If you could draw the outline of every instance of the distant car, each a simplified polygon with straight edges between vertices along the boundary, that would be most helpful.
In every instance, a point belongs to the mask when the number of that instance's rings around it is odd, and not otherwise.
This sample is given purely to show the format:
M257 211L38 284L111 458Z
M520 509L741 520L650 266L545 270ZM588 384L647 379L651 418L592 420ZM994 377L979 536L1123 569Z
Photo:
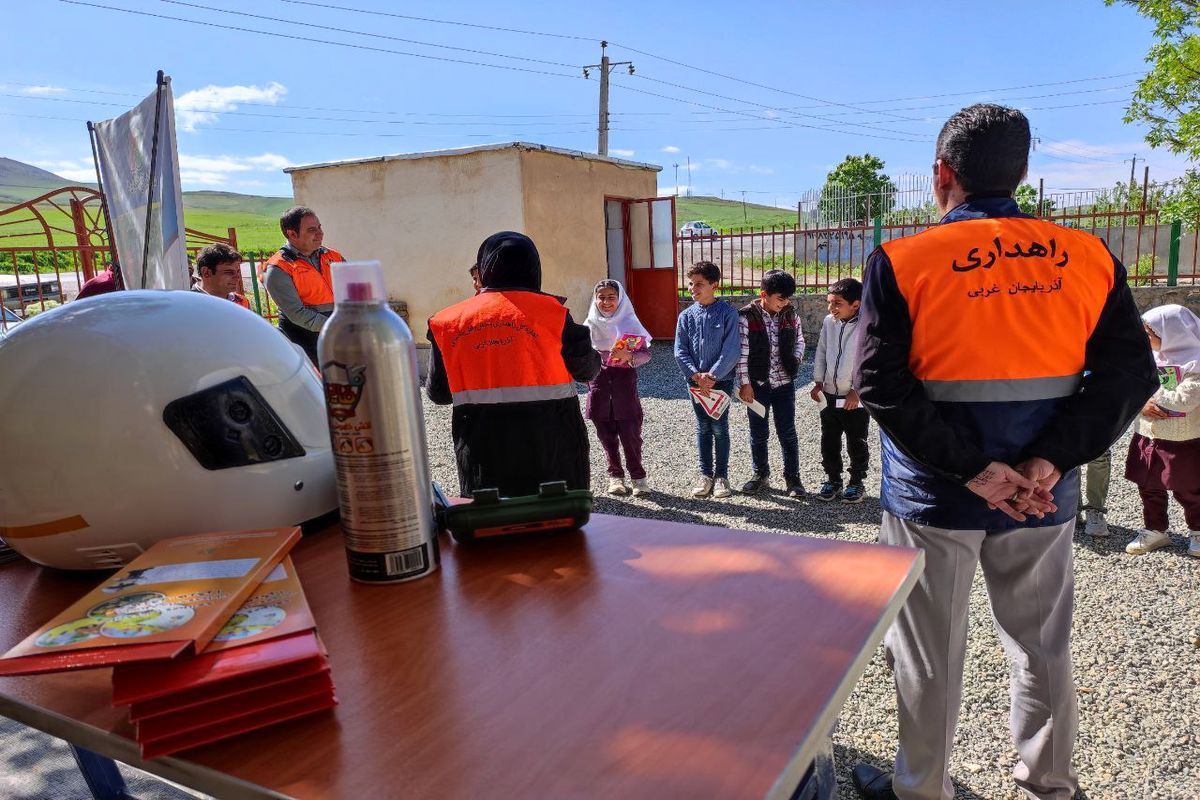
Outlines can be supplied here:
M720 235L716 229L704 222L700 221L690 221L681 226L678 232L680 237L708 237Z
M22 280L19 287L16 283L0 287L2 294L2 305L9 309L19 310L32 303L44 300L54 300L60 302L64 300L59 282L56 278L52 277L45 278L39 277L35 280L32 275L27 275Z
M0 306L0 337L4 336L18 324L23 321L19 315L10 309Z

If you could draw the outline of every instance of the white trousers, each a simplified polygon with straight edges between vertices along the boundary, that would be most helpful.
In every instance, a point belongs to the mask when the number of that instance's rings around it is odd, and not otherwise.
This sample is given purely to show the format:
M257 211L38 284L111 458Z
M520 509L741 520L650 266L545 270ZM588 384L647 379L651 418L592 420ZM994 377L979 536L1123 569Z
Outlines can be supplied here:
M893 787L900 800L951 800L955 796L948 765L961 703L970 591L977 563L982 566L995 625L1010 662L1010 729L1019 758L1013 776L1027 798L1071 800L1078 785L1070 763L1078 726L1078 711L1069 646L1073 605L1073 520L1063 525L988 533L983 530L947 530L905 521L885 512L879 539L884 544L921 548L925 554L925 571L885 637L886 656L893 671L898 696L899 742Z

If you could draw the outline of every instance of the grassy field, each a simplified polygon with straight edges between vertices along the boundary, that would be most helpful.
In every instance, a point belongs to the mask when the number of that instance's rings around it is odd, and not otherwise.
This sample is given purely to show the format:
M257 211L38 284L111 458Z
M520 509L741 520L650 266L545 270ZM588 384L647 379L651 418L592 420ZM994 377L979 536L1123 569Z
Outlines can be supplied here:
M676 217L678 226L688 221L699 220L719 229L747 227L767 227L785 224L792 225L796 224L796 211L792 209L783 209L747 203L744 210L741 201L724 200L714 197L677 197L676 202Z

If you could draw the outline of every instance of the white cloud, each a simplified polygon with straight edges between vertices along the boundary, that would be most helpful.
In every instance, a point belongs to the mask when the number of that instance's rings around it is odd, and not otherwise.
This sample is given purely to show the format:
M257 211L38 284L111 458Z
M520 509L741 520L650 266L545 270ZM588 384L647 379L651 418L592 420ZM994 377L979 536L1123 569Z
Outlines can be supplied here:
M752 173L764 175L772 175L776 172L772 168L757 166L759 165L749 165L748 170Z
M681 152L680 148L673 145L669 145L662 148L660 152L673 154Z
M659 187L657 193L657 197L665 197L675 195L683 196L687 195L691 187L682 184L677 186L673 186Z
M30 162L35 166L50 171L63 178L76 183L95 182L95 169L91 160L79 159L75 160L55 160Z
M616 148L608 150L610 154L615 156L627 158L635 156L635 151L627 149L614 149Z
M206 156L180 155L180 179L186 188L197 186L212 186L228 188L232 185L246 186L257 182L245 178L245 173L262 172L277 172L292 163L287 158L274 153L266 153L255 156L230 156L226 155Z
M211 85L203 88L187 92L175 99L175 109L180 127L185 131L195 131L200 124L210 124L216 121L220 112L236 111L239 103L249 102L275 104L281 101L287 91L286 87L277 82L272 82L265 87L240 85L224 86Z
M67 90L60 87L45 85L25 87L19 91L23 94L34 96L42 96L65 93Z
M1057 141L1043 140L1031 155L1028 181L1036 187L1039 179L1044 179L1047 189L1083 189L1110 188L1119 182L1129 180L1131 163L1127 161L1136 153L1140 154L1136 170L1136 179L1141 182L1146 164L1150 165L1150 178L1152 182L1168 181L1181 176L1191 165L1183 158L1164 151L1153 151L1143 142L1123 142L1107 144L1096 144L1077 139Z
M712 158L707 159L707 163L719 170L728 170L732 167L732 163L728 160L719 158ZM697 168L693 164L693 169Z

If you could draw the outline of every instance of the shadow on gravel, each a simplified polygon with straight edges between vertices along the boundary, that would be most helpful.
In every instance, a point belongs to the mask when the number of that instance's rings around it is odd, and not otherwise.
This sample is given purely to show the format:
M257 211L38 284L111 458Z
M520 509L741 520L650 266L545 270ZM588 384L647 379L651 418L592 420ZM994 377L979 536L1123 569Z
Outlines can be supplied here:
M1187 552L1188 539L1186 535L1174 534L1171 545L1146 556L1135 556L1125 553L1125 547L1137 535L1137 530L1110 524L1108 537L1092 537L1083 532L1082 526L1077 527L1074 538L1076 544L1100 555L1118 555L1124 558L1137 558L1161 556L1173 556L1191 559Z
M852 783L851 773L855 765L865 762L883 770L891 770L895 764L889 759L885 759L873 753L835 744L834 748L835 768L838 785L838 800L857 800L859 796ZM960 781L952 778L955 789L955 800L988 800Z

